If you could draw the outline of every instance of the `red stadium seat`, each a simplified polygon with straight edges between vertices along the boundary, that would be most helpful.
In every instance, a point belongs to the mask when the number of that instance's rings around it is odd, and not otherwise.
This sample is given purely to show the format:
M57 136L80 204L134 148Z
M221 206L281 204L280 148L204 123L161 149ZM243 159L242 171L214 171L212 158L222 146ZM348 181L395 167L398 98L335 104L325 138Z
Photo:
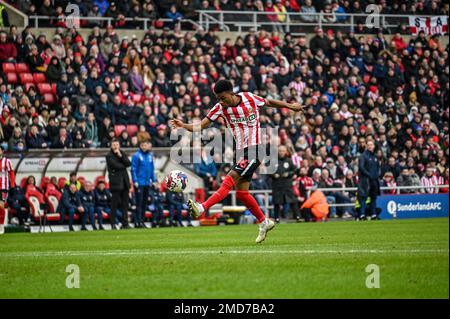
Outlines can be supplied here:
M20 73L19 76L22 84L30 83L34 83L33 75L30 73Z
M28 177L23 177L20 182L20 184L19 184L22 189L26 188L25 187L25 185L27 181Z
M34 73L33 76L34 81L36 84L40 83L44 83L46 82L46 78L44 73Z
M36 87L34 83L26 83L25 86L25 91L28 92L32 86L33 87L36 89Z
M45 212L43 208L42 209L42 204L45 204L44 195L40 192L32 185L28 185L28 186L25 193L25 197L30 207L30 210L31 214L35 220L39 220L41 218L45 216Z
M108 188L109 188L109 184L107 182L105 177L103 176L100 176L96 177L96 178L94 183L96 188L97 187L98 183L103 180L105 184L105 187Z
M115 125L114 129L115 131L115 133L117 137L121 135L120 134L122 133L122 131L126 130L126 126L124 125Z
M47 220L52 221L59 221L60 219L60 215L57 211L58 205L61 199L62 195L62 193L58 190L56 188L53 184L48 184L46 191L45 196L44 196L49 208L47 215Z
M49 186L50 182L50 178L46 176L42 177L42 178L39 186L41 190L45 191L48 184Z
M67 178L65 177L60 177L58 180L58 186L60 190L61 188L61 191L64 187L67 180Z
M8 62L4 62L2 65L2 69L4 73L16 73L15 64L13 63Z
M86 178L82 176L80 176L76 179L79 181L82 187L86 182Z
M15 65L15 69L17 73L29 73L29 69L27 64L23 63L18 63Z
M55 95L55 97L57 93L56 89L57 87L56 83L52 83L51 86L51 93Z
M127 125L127 129L126 127L128 133L130 137L135 136L139 129L137 125Z
M135 94L133 97L133 101L136 105L136 103L140 103L142 98L142 95L138 94Z
M48 83L38 83L37 86L38 86L39 94L43 95L46 94L52 93L52 89L50 84Z
M369 82L371 78L372 77L368 74L366 74L365 76L364 74L363 81L365 84L369 83Z
M55 99L53 94L49 93L43 95L43 100L44 104L53 104L55 103Z
M6 73L7 78L6 78L8 83L11 84L17 84L18 82L18 78L16 73Z

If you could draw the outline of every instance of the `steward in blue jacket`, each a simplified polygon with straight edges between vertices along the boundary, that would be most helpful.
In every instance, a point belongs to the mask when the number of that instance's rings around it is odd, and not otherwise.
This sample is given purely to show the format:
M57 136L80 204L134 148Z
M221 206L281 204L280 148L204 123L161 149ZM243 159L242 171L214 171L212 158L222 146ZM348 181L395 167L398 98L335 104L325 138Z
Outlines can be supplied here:
M141 141L138 151L133 156L131 162L131 174L135 190L136 198L136 211L135 228L146 227L144 223L144 216L146 208L148 204L149 190L150 185L151 185L157 181L154 168L153 155L150 151L152 146L149 141Z

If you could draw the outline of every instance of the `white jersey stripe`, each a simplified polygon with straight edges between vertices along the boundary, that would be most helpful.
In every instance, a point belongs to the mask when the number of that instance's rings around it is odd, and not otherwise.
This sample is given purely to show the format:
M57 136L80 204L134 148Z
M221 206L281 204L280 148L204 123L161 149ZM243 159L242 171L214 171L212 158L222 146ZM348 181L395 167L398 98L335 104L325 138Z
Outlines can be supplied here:
M219 102L209 111L207 117L213 121L222 115L228 128L232 131L236 144L237 149L242 149L260 144L260 125L259 118L260 120L259 108L265 104L265 99L249 92L240 92L242 93L237 93L242 99L241 103L235 107L224 108Z

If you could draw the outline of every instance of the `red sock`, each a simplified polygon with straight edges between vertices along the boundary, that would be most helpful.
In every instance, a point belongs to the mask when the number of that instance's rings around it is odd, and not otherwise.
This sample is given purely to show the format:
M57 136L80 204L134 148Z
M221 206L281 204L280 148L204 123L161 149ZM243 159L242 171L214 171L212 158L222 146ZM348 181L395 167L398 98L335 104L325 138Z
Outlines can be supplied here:
M265 216L261 210L258 204L253 196L247 191L238 190L237 192L236 190L236 198L242 202L250 211L257 219L259 224L265 220Z
M230 176L226 176L220 188L209 198L201 205L204 207L205 211L207 210L214 205L222 201L234 187L234 181L232 177Z
M0 208L0 224L3 224L5 219L6 211L4 208Z

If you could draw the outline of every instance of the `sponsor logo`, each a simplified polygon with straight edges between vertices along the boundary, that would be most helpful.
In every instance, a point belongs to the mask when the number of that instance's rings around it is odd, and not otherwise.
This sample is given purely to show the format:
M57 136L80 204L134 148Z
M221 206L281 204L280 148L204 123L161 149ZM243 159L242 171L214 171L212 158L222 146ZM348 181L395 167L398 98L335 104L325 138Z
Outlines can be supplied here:
M423 203L417 202L415 203L411 202L407 204L401 204L391 200L387 204L387 209L388 213L395 216L398 212L424 211L441 211L442 209L442 203L440 202L431 202Z
M252 114L247 117L240 118L236 119L231 119L230 123L235 124L246 122L251 122L255 120L256 119L256 115L254 114Z

